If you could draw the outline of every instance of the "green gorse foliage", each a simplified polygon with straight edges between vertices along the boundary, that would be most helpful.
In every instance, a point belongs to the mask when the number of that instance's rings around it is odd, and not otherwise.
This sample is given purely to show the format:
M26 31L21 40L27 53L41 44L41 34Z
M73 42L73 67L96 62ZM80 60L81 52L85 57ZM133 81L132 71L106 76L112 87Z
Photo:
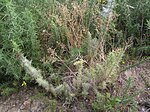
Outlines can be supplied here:
M137 1L131 0L116 0L116 6L114 10L115 10L118 15L118 19L116 23L117 23L117 29L122 31L123 35L121 39L120 37L118 41L119 43L119 44L125 41L132 40L133 44L133 49L128 52L132 55L136 55L137 56L141 54L149 55L149 50L148 51L147 46L149 49L150 42L149 34L150 34L149 30L147 26L147 21L149 20L150 16L150 1L148 0L142 0L144 1L138 0Z

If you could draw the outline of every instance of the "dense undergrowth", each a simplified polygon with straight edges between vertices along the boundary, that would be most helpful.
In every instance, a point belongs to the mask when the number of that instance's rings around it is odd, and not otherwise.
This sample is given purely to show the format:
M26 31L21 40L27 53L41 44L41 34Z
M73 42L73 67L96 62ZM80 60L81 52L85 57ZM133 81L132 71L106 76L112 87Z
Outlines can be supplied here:
M80 108L93 110L94 111L105 111L120 112L128 109L133 112L137 109L136 104L131 96L127 93L131 82L130 78L127 82L126 88L122 88L122 96L117 94L117 79L119 75L121 63L125 63L122 61L127 58L127 55L131 56L148 55L150 54L150 34L150 2L146 0L135 2L132 0L116 0L112 10L108 13L108 17L103 15L103 7L108 4L99 0L46 0L0 0L0 82L1 94L5 95L14 91L22 86L37 84L49 91L54 98L59 98L61 102L66 102L71 105L78 100L83 103ZM84 99L88 99L88 105L84 104ZM68 106L68 110L72 107Z

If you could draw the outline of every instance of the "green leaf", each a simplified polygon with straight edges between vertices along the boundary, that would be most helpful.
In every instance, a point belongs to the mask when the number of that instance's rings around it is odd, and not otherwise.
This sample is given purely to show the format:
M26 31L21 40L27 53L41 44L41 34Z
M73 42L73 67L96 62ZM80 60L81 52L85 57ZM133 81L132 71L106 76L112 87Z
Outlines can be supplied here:
M1 49L0 52L0 62L3 58L3 54Z

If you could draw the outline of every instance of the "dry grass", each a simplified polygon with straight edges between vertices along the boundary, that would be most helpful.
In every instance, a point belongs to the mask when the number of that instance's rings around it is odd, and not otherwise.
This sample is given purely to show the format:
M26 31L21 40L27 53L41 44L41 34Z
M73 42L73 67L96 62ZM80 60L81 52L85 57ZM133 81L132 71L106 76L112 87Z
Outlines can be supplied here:
M88 6L87 2L82 2L84 3L80 5L78 4L76 3L78 2L72 2L70 7L66 6L68 5L60 4L58 7L58 9L60 13L59 19L58 17L57 22L58 23L60 27L61 26L65 27L66 31L66 35L71 47L75 47L80 48L82 44L86 34L87 33L87 29L84 24L84 19Z

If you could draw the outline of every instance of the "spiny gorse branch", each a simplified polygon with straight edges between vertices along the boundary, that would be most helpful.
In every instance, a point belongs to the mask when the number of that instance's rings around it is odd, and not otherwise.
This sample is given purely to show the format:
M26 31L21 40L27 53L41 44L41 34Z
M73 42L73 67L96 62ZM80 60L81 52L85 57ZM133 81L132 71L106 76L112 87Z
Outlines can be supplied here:
M19 59L22 66L27 74L29 74L32 78L36 80L37 83L48 91L50 91L55 97L59 94L64 93L66 96L71 95L71 90L68 84L64 82L64 83L60 85L55 88L52 84L48 84L50 83L44 79L42 75L40 70L38 70L34 67L31 65L31 61L30 61L25 57L24 56L24 55L20 53L19 55Z

